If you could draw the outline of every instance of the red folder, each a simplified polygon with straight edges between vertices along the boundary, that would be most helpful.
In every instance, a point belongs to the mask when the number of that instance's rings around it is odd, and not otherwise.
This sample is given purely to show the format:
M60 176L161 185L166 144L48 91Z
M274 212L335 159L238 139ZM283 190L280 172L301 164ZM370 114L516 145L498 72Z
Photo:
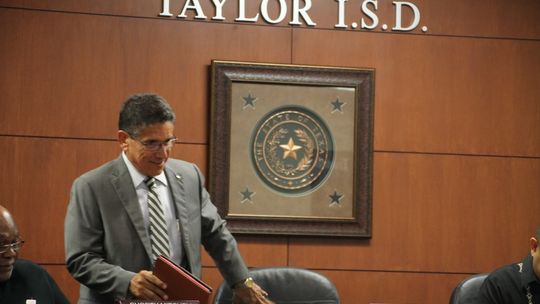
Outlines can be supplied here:
M212 291L211 287L194 276L188 271L165 257L161 256L155 262L153 274L157 276L162 281L167 284L167 289L165 290L170 300L197 300L202 304L208 304Z

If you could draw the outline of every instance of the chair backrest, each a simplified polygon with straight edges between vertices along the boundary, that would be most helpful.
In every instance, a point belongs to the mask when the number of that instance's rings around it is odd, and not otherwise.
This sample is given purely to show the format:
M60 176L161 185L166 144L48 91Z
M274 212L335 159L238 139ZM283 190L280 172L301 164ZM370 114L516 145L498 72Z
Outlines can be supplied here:
M479 299L478 299L480 287L489 273L480 273L482 274L477 274L464 279L455 287L452 293L450 300L450 304L475 304L479 303Z
M268 292L269 298L277 304L340 304L337 290L334 285L329 279L318 273L306 269L282 267L276 267L274 268L263 268L250 270L250 275L258 285ZM232 304L232 291L224 281L215 293L214 304Z

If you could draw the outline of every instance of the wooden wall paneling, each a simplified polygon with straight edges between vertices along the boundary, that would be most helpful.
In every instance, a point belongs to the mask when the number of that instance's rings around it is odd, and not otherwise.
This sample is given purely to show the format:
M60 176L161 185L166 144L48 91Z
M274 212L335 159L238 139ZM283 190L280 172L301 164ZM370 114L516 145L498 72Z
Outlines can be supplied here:
M538 223L537 216L540 212L540 159L533 159L406 154L400 153L376 153L374 159L373 220L373 237L368 240L342 239L290 239L289 260L292 266L326 269L375 270L464 273L490 271L498 266L522 259L529 251L527 246L529 237L533 235Z
M212 59L282 62L290 62L290 29L203 23L175 22L147 19L1 9L0 14L0 44L11 46L0 53L0 62L4 67L0 73L0 90L6 94L8 102L3 102L0 107L0 134L12 134L46 136L97 138L114 138L118 109L127 96L137 92L157 92L167 99L176 111L178 136L185 143L208 143L208 118L210 94L210 77L209 66Z
M278 237L274 236L270 237L246 236L235 236L239 246L239 249L246 264L250 268L260 268L269 267L288 266L288 244L287 237ZM216 267L209 255L203 250L202 258L203 270L202 277L204 281L214 288L214 296L216 290L223 281L223 278Z
M540 5L537 1L519 0L515 1L495 0L481 0L472 2L465 0L445 0L439 1L415 0L410 2L417 6L420 12L420 25L410 33L425 35L446 35L484 37L500 37L534 39L540 39L540 24L537 20L537 13L540 9ZM0 0L0 6L63 11L98 14L133 16L183 21L175 17L181 12L186 1L176 0L170 0L170 11L173 17L165 18L158 16L162 9L162 1L126 0L113 2L104 0L92 1L77 0L73 1L50 1L32 0L23 2L15 0ZM311 20L316 23L315 28L324 29L334 29L338 21L338 3L334 1L313 1L312 6L308 13ZM348 31L360 31L361 17L370 25L374 21L361 11L362 0L350 0L345 3L345 23ZM215 15L215 9L210 1L199 1L208 22L229 23L234 23L239 11L237 1L227 1L223 7L223 15L227 20L219 21L210 19ZM391 1L378 1L377 11L369 4L369 9L377 14L379 23L374 31L383 32L382 25L386 24L389 32L395 25L395 7ZM246 1L246 17L250 18L254 17L259 13L259 24L271 26L262 19L259 8L261 1ZM291 0L286 0L288 17L278 24L282 27L288 26L292 16ZM278 6L277 1L269 1L269 15L276 19L278 15ZM405 8L403 12L403 26L409 26L412 21L412 14L409 8ZM196 20L192 9L187 12L188 20ZM428 26L427 34L421 31L422 26ZM351 26L354 21L359 25L356 29ZM307 27L306 22L302 19L303 27Z
M41 265L53 278L66 297L67 297L70 303L76 303L78 299L79 295L79 284L69 273L64 265Z
M1 10L2 29L1 44L11 46L0 53L0 62L5 63L4 68L0 74L0 88L9 97L1 105L1 117L0 130L4 134L75 137L113 138L111 130L116 130L116 123L119 106L124 97L113 93L123 86L119 77L124 66L121 53L112 51L118 48L118 37L110 37L107 27L114 28L111 33L121 31L120 23L114 24L103 22L106 18L17 10Z
M12 213L17 223L20 233L26 241L22 256L40 263L64 263L63 225L65 213L68 202L71 185L75 177L113 157L117 157L118 145L114 142L66 140L58 140L42 138L24 138L0 137L0 148L4 157L0 158L2 170L0 185L0 200Z
M540 39L540 22L538 22L537 13L540 9L540 3L524 0L520 0L508 2L503 0L498 0L494 1L488 0L475 1L473 2L465 0L453 1L451 0L441 1L418 0L413 2L419 7L423 7L423 18L427 20L420 23L422 24L426 23L430 28L430 34L438 34L462 36L500 37L534 39Z
M235 238L238 243L240 251L245 262L248 267L263 267L284 266L288 264L287 239L286 237L268 237L246 236L240 236L236 235ZM214 262L207 253L203 251L202 260L203 266L215 266Z
M196 12L193 8L186 11L186 18L180 18L176 17L182 12L184 5L188 1L180 0L175 0L169 1L170 13L174 16L168 17L158 16L162 11L162 1L147 1L143 0L117 1L112 2L105 0L88 1L84 0L67 1L63 0L57 1L36 1L30 0L23 3L19 1L5 0L0 0L0 7L17 9L15 8L20 8L77 13L141 17L181 22L185 20L199 22L203 20L220 24L235 23L235 19L239 18L239 6L237 1L225 1L222 10L222 14L226 20L221 20L213 19L216 13L215 7L211 1L197 1L200 5L205 18L196 18ZM268 25L261 16L260 9L260 2L254 1L245 1L244 17L250 19L257 18L258 22L238 22L238 24L251 24ZM280 14L278 1L268 1L268 13L270 18L277 19ZM291 0L286 0L289 15L279 24L282 27L290 21L291 9Z
M540 23L537 18L537 13L540 9L540 3L523 0L510 2L502 0L483 0L472 2L465 0L444 0L440 1L418 0L408 1L416 6L420 12L420 23L414 30L406 32L392 31L395 26L395 7L392 1L378 1L377 10L370 3L369 10L376 13L379 22L376 28L371 30L361 28L362 17L368 25L373 25L373 20L361 11L361 6L364 0L348 0L345 5L345 21L346 28L338 28L342 31L353 32L367 31L403 34L436 35L468 36L475 37L500 37L534 39L540 39ZM339 29L335 27L338 22L338 1L324 1L314 2L309 13L310 17L317 23L316 28L323 29ZM409 7L404 7L402 17L402 26L407 27L412 24L412 13ZM421 30L424 25L429 29L425 33ZM388 26L387 30L381 29L384 24ZM357 23L357 28L353 27L353 22Z
M246 236L235 236L239 246L239 249L246 264L250 268L257 268L283 266L287 266L288 260L287 237L268 237ZM210 284L214 289L214 296L217 289L223 281L223 278L216 267L209 255L203 250L202 258L203 270L202 277L204 281Z
M540 68L540 43L532 41L498 40L356 33L295 29L293 35L293 63L353 67L367 67L376 69L374 150L383 151L399 151L530 156L540 156L540 119L540 90L540 78L535 76ZM325 41L316 47L313 41Z
M82 13L95 14L117 15L132 16L136 16L140 17L147 16L157 17L161 10L161 1L147 1L143 0L123 1L93 0L95 1L78 0L72 1L69 0L37 1L32 0L28 1L6 0L0 0L0 6L4 7L33 9L39 10L58 11Z
M321 270L315 270L330 279L336 286L340 295L341 302L345 304L391 303L393 304L448 303L453 288L463 279L470 274L450 274L428 273L390 272L351 271ZM399 252L396 252L395 258L399 260Z
M213 303L214 298L216 294L217 290L222 282L223 282L223 278L220 273L218 269L215 267L203 267L202 272L202 280L206 283L212 287L213 291L210 303Z
M194 163L196 164L206 177L206 181L209 178L208 173L207 145L189 144L176 144L171 153L171 158L179 159Z

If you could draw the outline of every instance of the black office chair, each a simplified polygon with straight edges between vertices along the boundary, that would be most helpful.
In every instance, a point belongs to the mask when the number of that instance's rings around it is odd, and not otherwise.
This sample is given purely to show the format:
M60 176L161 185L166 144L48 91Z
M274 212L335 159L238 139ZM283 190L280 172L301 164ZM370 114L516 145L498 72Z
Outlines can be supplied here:
M450 300L450 304L475 304L479 303L478 295L480 287L489 273L484 273L480 274L477 274L464 279L454 289L451 296Z
M250 275L259 286L269 293L269 299L278 304L340 304L337 289L331 281L322 275L313 271L299 268L276 267L274 268L250 269ZM232 304L232 291L224 281L217 290L214 300L214 304Z

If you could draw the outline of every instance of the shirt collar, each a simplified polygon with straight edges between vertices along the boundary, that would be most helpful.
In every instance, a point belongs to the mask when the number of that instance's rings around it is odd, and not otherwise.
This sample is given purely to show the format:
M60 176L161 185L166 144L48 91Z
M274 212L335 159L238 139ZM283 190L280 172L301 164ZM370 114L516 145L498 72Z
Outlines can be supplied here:
M144 181L147 177L146 175L142 174L137 170L133 164L128 158L124 151L123 153L122 151L122 157L127 167L131 177L134 187L137 188L143 183L144 185ZM166 186L168 186L167 179L164 172L163 170L159 175L153 177L162 184Z

